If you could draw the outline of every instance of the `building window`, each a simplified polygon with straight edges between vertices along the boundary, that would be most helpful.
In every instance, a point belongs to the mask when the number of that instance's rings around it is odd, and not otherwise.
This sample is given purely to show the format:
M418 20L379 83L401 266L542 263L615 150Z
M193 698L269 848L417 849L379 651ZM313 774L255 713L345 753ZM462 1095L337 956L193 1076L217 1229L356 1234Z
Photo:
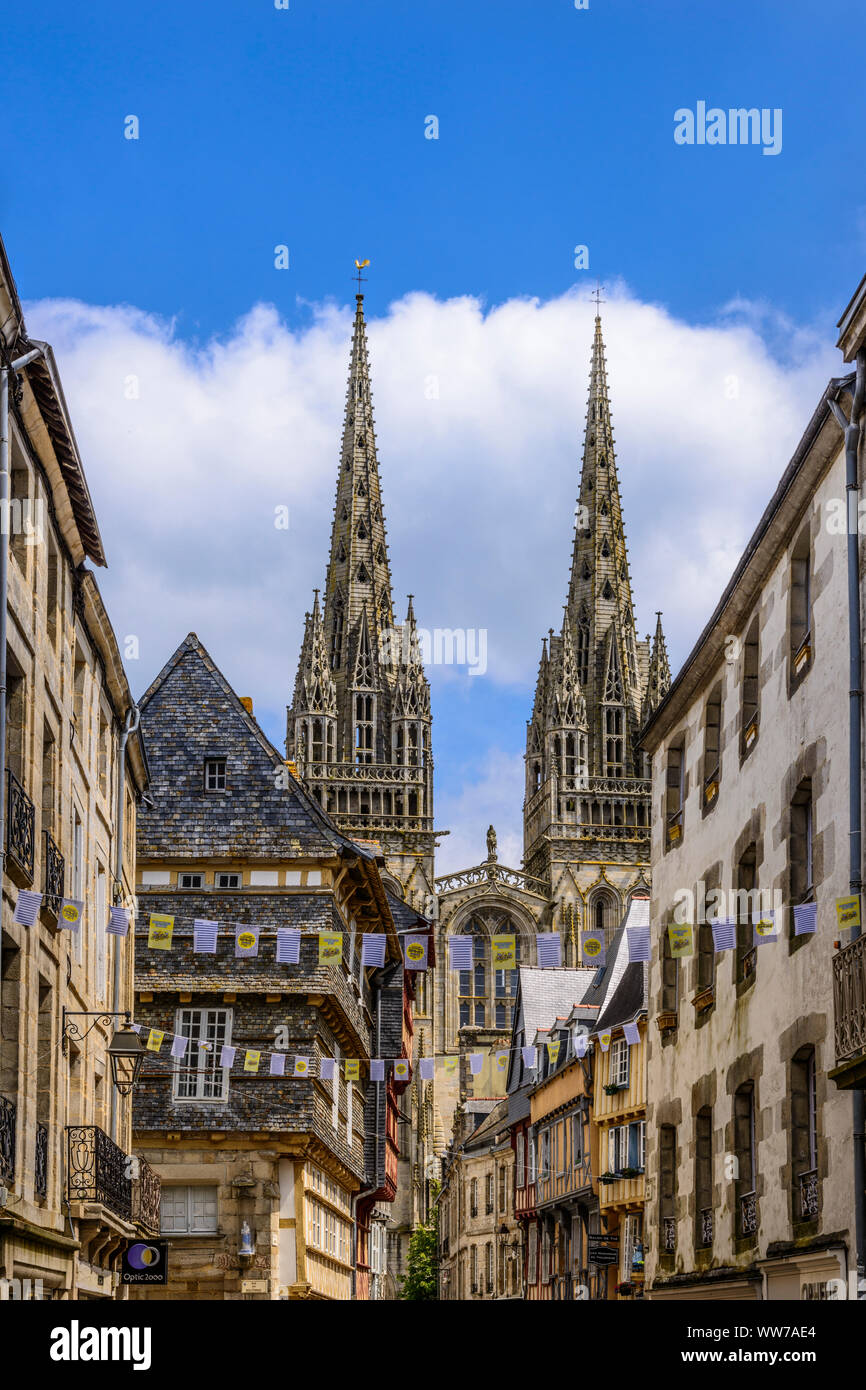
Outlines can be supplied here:
M715 988L715 946L712 931L712 925L705 921L698 924L695 933L697 941L697 989L699 993Z
M203 873L182 873L178 875L178 887L186 889L198 889L203 886L204 878Z
M624 775L624 711L620 706L604 709L604 754L605 776L612 777L619 777Z
M676 1014L678 1010L679 978L678 959L672 955L670 937L666 928L662 936L661 950L662 962L662 983L660 1004L661 1012Z
M473 936L473 970L459 972L458 987L458 1014L460 1027L494 1027L500 1031L510 1031L518 979L518 970L490 970L490 944L487 928L473 919L464 929L465 934ZM496 924L495 932L514 935L518 967L521 959L520 933L508 918Z
M814 896L813 871L813 805L811 781L807 779L799 783L790 807L789 866L790 895L792 906L811 900ZM790 930L793 936L793 919ZM796 940L809 939L805 936Z
M527 1285L536 1285L538 1276L538 1226L534 1224L530 1226L528 1238L527 1267Z
M582 688L588 684L589 668L590 631L589 622L585 607L581 606L577 627L576 660L578 677Z
M579 1112L572 1116L572 1167L579 1167L583 1162L583 1114Z
M474 1243L471 1248L471 1293L478 1293L478 1247Z
M485 1255L486 1273L486 1291L492 1294L494 1287L494 1274L493 1251L493 1244L489 1240L486 1245Z
M229 1069L220 1066L220 1049L231 1042L232 1014L231 1009L194 1009L180 1008L176 1015L176 1033L190 1040L184 1057L175 1061L173 1092L175 1100L226 1100L229 1088Z
M618 1086L624 1089L628 1087L630 1068L630 1046L624 1037L611 1042L610 1053L609 1071L610 1083Z
M485 1200L486 1214L489 1215L493 1213L494 1209L494 1174L491 1172L486 1175L485 1186Z
M666 848L671 848L681 841L684 829L685 755L683 742L679 742L668 748L665 783L665 814Z
M541 1281L544 1286L550 1282L551 1270L551 1246L549 1229L545 1226L542 1235L541 1260Z
M741 1238L755 1236L757 1228L756 1167L755 1114L755 1096L753 1083L749 1082L738 1088L734 1096L734 1142L737 1164L735 1185L736 1191L736 1237Z
M206 792L220 792L226 790L226 758L214 758L205 761L204 772L204 788Z
M215 875L215 886L219 889L236 889L241 887L241 874L237 872L220 872Z
M661 1229L660 1234L660 1253L669 1255L676 1252L676 1129L674 1125L660 1125L659 1130L659 1211Z
M342 600L338 595L334 605L334 613L330 663L333 670L338 670L341 664L344 620L344 608Z
M754 939L754 924L760 917L760 897L757 887L757 852L754 842L746 849L738 862L736 876L736 931L737 935L736 968L736 978L738 982L754 978L757 965L757 950Z
M696 1223L695 1240L696 1247L705 1248L712 1245L714 1233L712 1188L713 1182L713 1124L711 1107L703 1107L695 1116L695 1219Z
M628 1126L620 1125L611 1128L608 1132L608 1171L612 1173L621 1173L624 1168L629 1166L628 1143Z
M359 764L368 764L373 762L375 745L375 697L369 694L355 694L355 762Z
M721 752L722 686L718 682L711 693L706 705L705 716L703 769L703 808L710 808L716 803L721 772L720 762Z
M792 552L790 571L790 644L792 680L796 682L810 667L812 654L811 611L811 551L808 524L801 532Z
M523 1132L517 1134L516 1145L516 1171L515 1180L517 1188L523 1188L526 1183L525 1160L525 1138Z
M816 1077L815 1048L810 1046L800 1049L793 1059L791 1069L791 1131L794 1221L799 1222L815 1220L819 1213L819 1188L818 1181Z
M161 1190L160 1207L160 1234L212 1234L218 1231L217 1186L163 1186Z
M741 740L740 749L742 758L747 755L756 741L759 721L759 671L760 661L759 638L759 620L756 615L748 630L744 643L743 658L743 671L741 695Z
M478 1178L472 1178L470 1185L470 1217L474 1218L478 1216Z

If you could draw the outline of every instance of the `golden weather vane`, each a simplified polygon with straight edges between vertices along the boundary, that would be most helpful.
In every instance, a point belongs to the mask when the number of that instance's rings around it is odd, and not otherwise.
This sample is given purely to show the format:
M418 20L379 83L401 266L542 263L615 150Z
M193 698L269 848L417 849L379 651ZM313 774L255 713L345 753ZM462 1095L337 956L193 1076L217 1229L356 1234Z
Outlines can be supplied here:
M368 278L362 276L362 270L371 264L369 258L362 261L357 259L354 261L357 272L358 290L359 295L361 292L361 283Z

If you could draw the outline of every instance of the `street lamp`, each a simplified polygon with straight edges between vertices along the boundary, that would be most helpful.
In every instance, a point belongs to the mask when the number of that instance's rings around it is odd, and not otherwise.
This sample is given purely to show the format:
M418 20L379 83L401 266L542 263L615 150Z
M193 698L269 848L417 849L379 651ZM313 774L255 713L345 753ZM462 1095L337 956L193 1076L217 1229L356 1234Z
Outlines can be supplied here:
M106 1027L114 1020L123 1019L124 1023L115 1030L108 1048L113 1083L120 1095L129 1095L138 1080L145 1054L138 1035L131 1027L129 1012L93 1011L70 1011L64 1008L62 1026L62 1050L66 1053L68 1039L83 1040L99 1022ZM79 1018L89 1018L93 1021L84 1029L74 1020Z

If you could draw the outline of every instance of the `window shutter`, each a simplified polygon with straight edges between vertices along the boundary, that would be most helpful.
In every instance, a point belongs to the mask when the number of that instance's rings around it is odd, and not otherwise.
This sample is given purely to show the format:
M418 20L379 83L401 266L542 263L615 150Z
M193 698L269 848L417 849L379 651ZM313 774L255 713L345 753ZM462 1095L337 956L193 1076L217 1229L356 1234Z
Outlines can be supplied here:
M191 1232L206 1232L215 1231L217 1224L217 1212L216 1189L212 1187L194 1187L189 1189L190 1197L190 1223L189 1228Z
M636 1168L640 1166L640 1127L639 1123L632 1123L628 1125L627 1138L627 1167Z

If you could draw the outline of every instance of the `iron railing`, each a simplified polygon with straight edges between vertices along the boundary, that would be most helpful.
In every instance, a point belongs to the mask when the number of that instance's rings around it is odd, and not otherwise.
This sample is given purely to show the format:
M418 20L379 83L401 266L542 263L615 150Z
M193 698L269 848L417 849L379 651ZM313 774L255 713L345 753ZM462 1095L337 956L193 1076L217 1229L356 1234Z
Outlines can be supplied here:
M37 1197L45 1198L47 1196L48 1176L49 1135L47 1126L41 1123L36 1124L35 1171L35 1193Z
M67 1197L69 1201L90 1201L100 1203L122 1218L130 1220L132 1212L132 1183L126 1154L98 1126L69 1126L67 1130Z
M837 1066L866 1052L866 936L861 936L841 948L833 957L834 991L835 1046Z
M0 1182L4 1185L13 1183L15 1171L16 1110L15 1103L4 1097L0 1096Z
M7 769L6 832L6 851L32 883L34 867L35 807L11 769Z
M676 1222L675 1218L665 1217L662 1224L662 1253L667 1254L674 1254L676 1249Z
M810 1220L818 1216L819 1210L819 1191L817 1170L811 1170L798 1175L800 1210L801 1219Z
M135 1160L133 1171L132 1217L135 1222L150 1235L158 1236L160 1226L161 1180L147 1162L139 1156Z
M750 1236L756 1234L758 1227L758 1211L757 1196L754 1191L742 1195L739 1200L740 1220L740 1236Z
M714 1233L714 1225L713 1210L710 1208L700 1210L699 1233L699 1243L701 1248L706 1248L712 1245Z
M64 894L65 872L65 859L50 832L44 831L45 846L44 871L44 893L43 904L54 917L58 916Z

